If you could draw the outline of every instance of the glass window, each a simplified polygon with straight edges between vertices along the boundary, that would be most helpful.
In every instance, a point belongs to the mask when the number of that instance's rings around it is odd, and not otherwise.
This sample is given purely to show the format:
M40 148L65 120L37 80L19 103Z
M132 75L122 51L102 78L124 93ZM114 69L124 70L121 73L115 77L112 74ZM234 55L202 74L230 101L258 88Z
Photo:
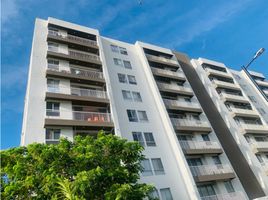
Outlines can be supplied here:
M210 185L205 185L197 186L198 188L199 193L201 197L212 196L216 195L215 191L213 187L213 185L212 185L208 184Z
M123 60L124 67L128 69L132 69L132 67L130 61Z
M163 174L164 174L164 168L163 166L160 158L153 158L151 159L154 171L154 172L156 175Z
M126 48L120 47L119 46L120 53L124 55L128 55Z
M133 91L132 93L134 101L138 102L142 102L142 100L141 96L139 92L135 92Z
M160 198L159 195L158 191L155 187L149 194L148 196L153 199L159 199Z
M202 161L201 158L188 158L187 161L188 165L191 166L198 166L202 165Z
M47 61L48 65L48 68L53 70L57 70L58 72L59 68L59 60L52 59L48 59Z
M122 66L122 60L117 58L113 58L114 62L115 65Z
M124 99L127 100L132 100L131 92L130 91L122 90L122 94Z
M58 116L60 115L59 106L60 108L60 103L52 102L47 102L46 105L46 115L49 116Z
M260 154L256 154L256 156L260 163L263 163L264 162L262 156Z
M111 46L111 50L116 53L119 53L119 49L118 46L114 45L109 45Z
M127 79L125 74L122 74L118 73L118 78L120 83L127 83Z
M48 92L58 93L59 91L59 85L60 81L59 80L51 79L47 79L47 82Z
M139 119L141 122L145 121L143 122L148 121L148 117L147 116L146 111L138 111L137 110Z
M144 140L141 132L132 132L133 137L134 141L136 141L140 143L140 145L145 146Z
M135 84L136 86L137 83L135 77L136 76L128 75L128 80L130 84Z
M208 135L207 134L203 134L201 135L203 139L203 141L210 141L210 139Z
M144 132L144 135L147 146L156 146L155 139L154 141L153 133L151 132Z
M229 193L235 192L235 191L231 182L232 181L225 181L224 184L227 191Z
M127 114L130 122L138 122L138 119L137 114L135 110L127 110Z
M212 158L214 162L215 165L221 165L222 164L220 159L219 156L212 156Z
M162 188L164 189L160 189L160 193L161 193L162 200L173 200L171 192L169 188Z
M58 51L59 44L51 42L48 42L48 50L53 51Z
M142 175L144 176L148 176L153 175L152 169L151 166L149 159L145 159L141 161L142 171Z
M46 129L46 140L59 140L60 136L60 129Z

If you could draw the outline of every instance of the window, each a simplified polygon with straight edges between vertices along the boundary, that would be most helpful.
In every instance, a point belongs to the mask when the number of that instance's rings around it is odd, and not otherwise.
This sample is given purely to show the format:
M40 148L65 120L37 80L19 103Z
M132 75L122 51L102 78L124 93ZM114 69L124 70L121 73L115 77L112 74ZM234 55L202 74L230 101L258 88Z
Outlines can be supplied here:
M154 172L156 175L163 174L164 174L164 168L163 166L160 158L155 158L151 159L154 171Z
M122 60L117 58L113 58L114 62L115 65L122 66Z
M52 92L57 93L59 92L59 83L60 81L59 80L51 79L47 79L48 92Z
M58 51L59 44L51 42L48 42L48 50L53 51Z
M50 69L57 70L58 72L59 68L59 60L51 59L48 59L47 61L49 70Z
M60 129L46 129L46 140L59 140L60 138Z
M160 198L159 195L158 191L155 187L149 194L149 197L153 199L157 198L158 200Z
M132 69L132 67L130 61L123 60L124 67L128 69Z
M197 186L198 188L199 193L201 197L212 196L216 195L215 191L213 187L213 185L209 184L210 185L205 185Z
M147 147L148 146L156 146L155 139L154 141L153 133L149 132L144 132L144 135Z
M145 159L141 161L142 171L142 175L144 176L148 176L153 175L152 169L151 166L149 159Z
M256 156L260 163L263 163L264 162L262 156L260 154L256 154Z
M224 184L226 189L228 193L232 193L235 192L235 191L231 182L232 181L225 181Z
M46 115L49 116L59 116L60 114L59 110L60 104L61 103L51 102L47 102L46 105Z
M142 122L147 122L148 121L148 117L147 116L146 111L137 111L138 113L139 120Z
M138 119L137 114L135 110L127 110L127 114L130 122L138 122Z
M171 192L169 188L162 188L164 189L160 189L160 193L161 193L162 200L173 200Z
M212 158L214 162L215 165L219 165L222 164L220 159L219 156L212 156Z
M122 94L124 99L127 100L132 100L131 92L130 91L122 90Z
M130 84L135 84L136 86L137 83L135 77L135 76L130 75L126 75L128 76L128 80Z
M199 158L188 158L187 161L188 165L191 166L198 166L202 165L202 160Z
M120 47L119 46L120 53L124 55L128 55L126 48Z
M109 45L111 46L111 50L116 53L120 53L119 52L118 46L114 45Z
M144 140L141 132L132 132L133 137L134 141L136 141L140 143L140 145L145 146Z
M142 100L141 96L139 92L134 92L133 90L132 94L134 101L138 102L142 102Z
M209 136L207 134L203 134L201 135L203 139L203 141L210 141Z
M120 83L127 83L127 79L125 74L122 74L118 73L118 78Z

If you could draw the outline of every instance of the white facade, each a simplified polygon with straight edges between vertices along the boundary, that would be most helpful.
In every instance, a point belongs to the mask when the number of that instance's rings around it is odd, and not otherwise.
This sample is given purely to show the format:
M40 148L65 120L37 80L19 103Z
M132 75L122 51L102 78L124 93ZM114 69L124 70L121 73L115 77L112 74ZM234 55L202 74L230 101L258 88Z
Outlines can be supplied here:
M56 143L60 136L72 140L75 135L94 135L100 128L132 141L136 140L145 146L144 152L146 159L142 164L146 169L141 175L141 182L154 184L160 200L174 199L193 200L197 199L208 200L214 199L239 200L248 198L217 137L199 103L177 59L171 50L140 42L130 44L100 36L98 31L88 28L51 18L46 20L37 19L35 27L25 102L23 125L22 130L21 145L26 145L34 142L45 143ZM262 183L263 188L267 188L267 178L261 165L234 121L229 112L215 92L215 90L197 61L194 62L204 84L208 84L208 90L225 117L238 143L243 145L242 150L248 156L248 161L252 163L252 168ZM252 104L253 111L259 116L258 112ZM241 88L236 82L232 87ZM227 77L233 75L228 72ZM247 97L242 98L248 101ZM263 121L264 126L268 125Z

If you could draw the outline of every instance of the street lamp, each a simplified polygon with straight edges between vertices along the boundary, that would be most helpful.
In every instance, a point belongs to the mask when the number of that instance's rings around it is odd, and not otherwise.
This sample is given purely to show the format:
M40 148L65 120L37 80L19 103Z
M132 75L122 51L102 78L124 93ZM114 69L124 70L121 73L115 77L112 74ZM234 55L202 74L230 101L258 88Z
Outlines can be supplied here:
M265 50L265 48L260 48L255 54L251 61L243 68L247 69L253 61L259 57Z

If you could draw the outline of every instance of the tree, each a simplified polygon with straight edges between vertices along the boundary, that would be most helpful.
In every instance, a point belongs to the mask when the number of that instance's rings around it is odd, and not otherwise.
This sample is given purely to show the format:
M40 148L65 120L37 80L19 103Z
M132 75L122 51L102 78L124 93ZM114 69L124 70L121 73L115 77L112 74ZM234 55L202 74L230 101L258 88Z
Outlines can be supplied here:
M76 136L73 142L62 138L58 145L36 144L38 143L31 144L26 147L18 147L7 150L1 152L1 162L2 166L1 177L1 195L2 199L43 199L67 199L72 200L89 199L100 200L104 199L111 200L134 200L142 199L147 196L154 186L138 183L139 173L142 168L140 162L144 157L142 154L143 148L136 142L131 142L113 135L106 135L101 131L96 138L88 136L84 137Z

